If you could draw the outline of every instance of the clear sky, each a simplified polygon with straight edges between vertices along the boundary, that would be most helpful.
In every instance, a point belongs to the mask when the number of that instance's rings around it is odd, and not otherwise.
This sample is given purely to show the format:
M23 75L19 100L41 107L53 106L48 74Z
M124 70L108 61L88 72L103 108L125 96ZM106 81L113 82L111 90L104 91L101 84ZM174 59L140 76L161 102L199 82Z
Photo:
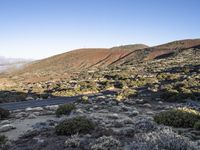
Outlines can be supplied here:
M85 47L109 47L128 44L143 43L151 46L179 39L196 38L200 38L200 0L0 0L0 56L38 59L68 51L73 49Z

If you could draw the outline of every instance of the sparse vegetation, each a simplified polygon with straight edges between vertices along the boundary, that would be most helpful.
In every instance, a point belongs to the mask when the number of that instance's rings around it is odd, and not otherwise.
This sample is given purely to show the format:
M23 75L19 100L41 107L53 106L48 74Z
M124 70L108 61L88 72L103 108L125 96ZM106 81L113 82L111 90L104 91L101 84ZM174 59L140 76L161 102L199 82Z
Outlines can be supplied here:
M127 89L124 89L117 94L116 99L119 101L126 100L124 99L130 98L136 96L136 92L137 94L136 90L132 89L131 89L125 88Z

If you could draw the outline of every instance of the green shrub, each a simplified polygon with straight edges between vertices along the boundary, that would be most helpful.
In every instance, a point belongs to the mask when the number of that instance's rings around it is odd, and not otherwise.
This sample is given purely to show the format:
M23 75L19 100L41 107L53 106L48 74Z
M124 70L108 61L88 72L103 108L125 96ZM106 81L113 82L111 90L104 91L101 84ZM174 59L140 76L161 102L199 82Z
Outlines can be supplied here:
M9 117L10 113L8 110L1 108L0 109L0 119L5 119Z
M95 129L95 124L90 120L85 117L74 117L76 118L71 118L64 121L58 125L56 127L56 133L59 135L68 135L66 136L72 135L78 133L82 133L86 134Z
M198 121L200 120L200 116L199 112L196 111L191 109L174 109L172 110L171 110L163 112L160 113L155 116L154 117L155 122L157 122L159 124L163 124L169 126L177 127L190 128L194 127L194 124Z
M87 96L82 96L81 100L82 100L83 103L88 103L89 101L89 97Z
M71 111L77 108L75 106L74 104L67 104L59 106L57 110L56 109L56 114L57 116L64 115L70 115Z
M200 121L197 121L194 125L194 129L199 130L200 130Z
M7 139L4 135L0 135L0 146L4 145L6 143Z

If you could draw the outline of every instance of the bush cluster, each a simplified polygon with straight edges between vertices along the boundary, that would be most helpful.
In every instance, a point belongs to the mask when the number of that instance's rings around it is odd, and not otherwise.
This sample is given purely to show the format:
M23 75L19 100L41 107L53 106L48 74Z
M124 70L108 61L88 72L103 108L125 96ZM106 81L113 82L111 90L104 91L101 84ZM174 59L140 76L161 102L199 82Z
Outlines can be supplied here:
M81 133L85 134L89 133L93 130L95 129L95 125L91 120L86 118L87 117L83 117L79 116L80 117L71 118L64 121L58 125L56 127L56 133L59 135L68 135L66 136L72 135L77 133Z
M76 109L75 105L73 104L67 104L59 106L57 110L56 109L56 114L57 116L66 115L70 115L70 114L72 110Z

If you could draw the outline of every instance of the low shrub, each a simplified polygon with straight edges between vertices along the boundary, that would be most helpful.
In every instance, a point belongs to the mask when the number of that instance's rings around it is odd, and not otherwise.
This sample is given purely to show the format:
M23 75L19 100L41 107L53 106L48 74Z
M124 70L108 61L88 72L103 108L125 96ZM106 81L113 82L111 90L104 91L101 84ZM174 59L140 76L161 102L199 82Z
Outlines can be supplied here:
M90 120L85 117L74 117L76 118L71 118L64 121L58 125L56 127L56 133L59 135L68 135L66 136L72 135L77 133L81 133L85 134L89 133L93 130L95 129L95 124Z
M0 135L0 146L4 145L6 143L7 139L4 135Z
M194 129L199 130L200 130L200 120L198 121L194 124Z
M133 140L133 142L129 147L129 149L138 150L199 150L200 147L194 142L190 141L189 139L179 135L171 130L173 129L167 129L167 128L165 129L157 130L152 132L146 133L145 132L143 133L136 134Z
M0 109L0 119L5 119L9 117L10 113L8 110L1 108Z
M159 124L163 124L169 126L177 127L190 128L194 127L194 124L198 121L200 120L200 114L199 112L192 109L173 109L168 111L162 112L154 116L154 120Z
M76 108L74 104L67 104L59 106L57 110L56 109L56 114L57 116L64 115L70 115L71 111L75 109Z
M81 100L82 100L83 103L88 103L89 101L89 100L88 96L82 96Z
M115 139L111 136L107 137L108 136L104 136L99 138L98 138L95 143L95 144L91 146L91 149L94 150L117 150L121 149L120 146L121 145L120 141L119 141Z
M78 148L80 145L80 139L78 134L77 134L70 136L65 142L65 147L70 148Z

